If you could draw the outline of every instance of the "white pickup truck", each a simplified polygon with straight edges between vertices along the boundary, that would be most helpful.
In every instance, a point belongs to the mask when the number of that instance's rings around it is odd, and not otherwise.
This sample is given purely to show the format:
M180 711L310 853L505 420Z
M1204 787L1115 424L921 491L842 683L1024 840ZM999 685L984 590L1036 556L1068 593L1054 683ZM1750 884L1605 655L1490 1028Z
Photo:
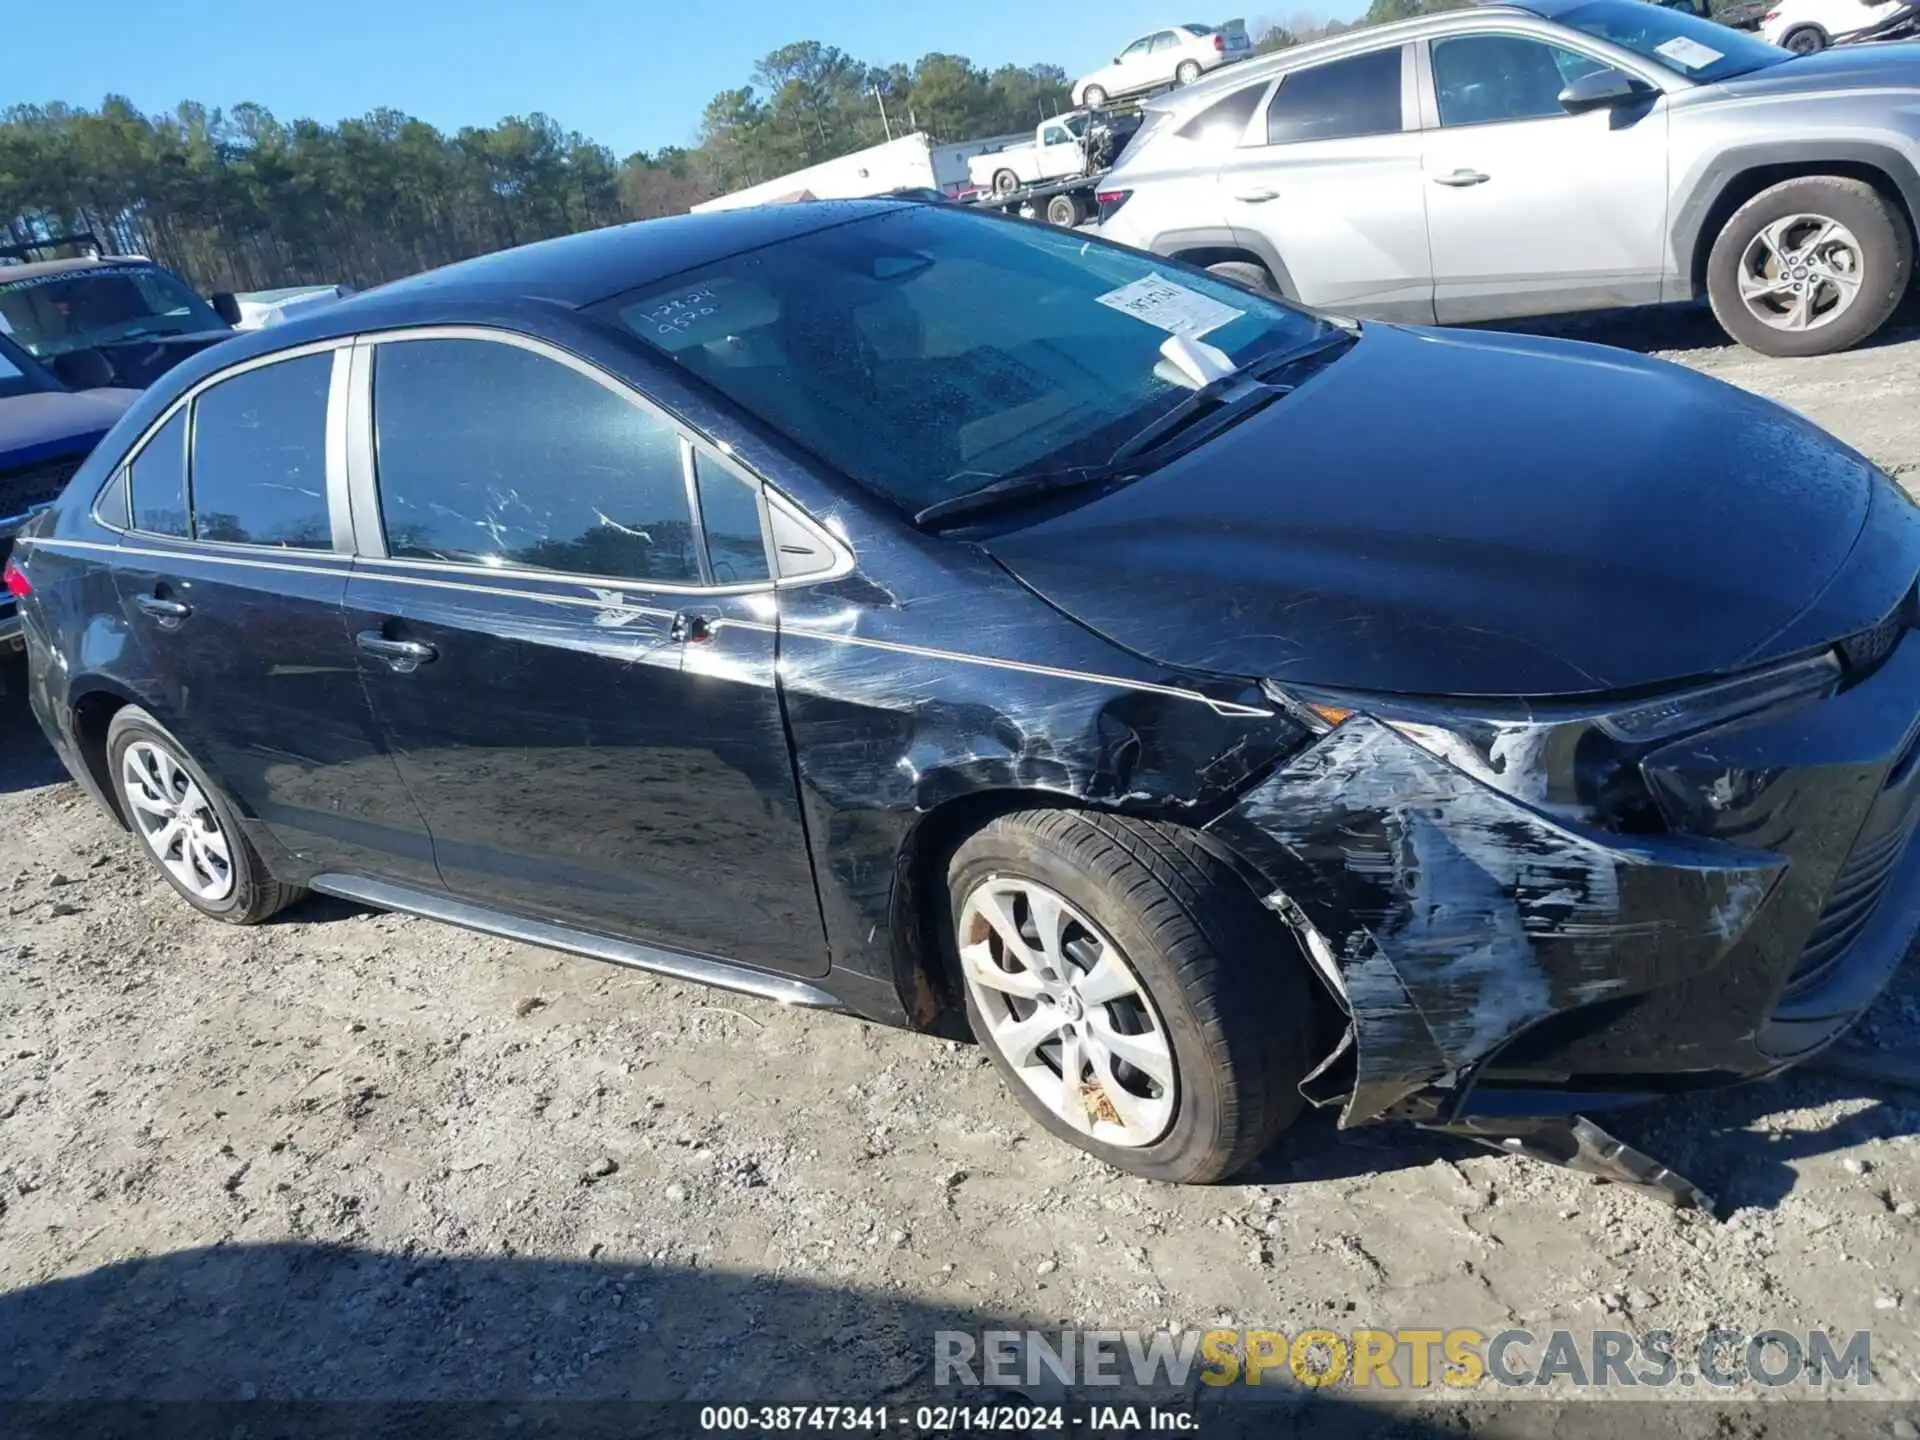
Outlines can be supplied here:
M1043 121L1036 129L1034 139L971 157L968 161L969 178L975 187L1004 198L1020 188L1083 175L1089 171L1086 138L1092 117L1089 111L1081 110Z

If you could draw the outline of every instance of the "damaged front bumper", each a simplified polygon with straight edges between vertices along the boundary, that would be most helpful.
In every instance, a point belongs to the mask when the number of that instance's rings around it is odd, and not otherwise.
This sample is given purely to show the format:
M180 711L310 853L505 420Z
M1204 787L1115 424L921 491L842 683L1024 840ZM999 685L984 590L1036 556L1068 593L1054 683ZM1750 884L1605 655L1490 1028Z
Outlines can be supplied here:
M1551 816L1473 778L1384 722L1355 714L1248 792L1211 828L1273 887L1267 900L1289 923L1349 1017L1347 1033L1303 1088L1318 1103L1340 1104L1343 1127L1397 1118L1565 1161L1618 1146L1578 1113L1773 1074L1831 1043L1873 1002L1920 929L1920 848L1911 843L1920 809L1920 641L1910 634L1873 674L1819 702L1674 741L1639 757L1639 771L1665 819L1665 834L1625 835Z

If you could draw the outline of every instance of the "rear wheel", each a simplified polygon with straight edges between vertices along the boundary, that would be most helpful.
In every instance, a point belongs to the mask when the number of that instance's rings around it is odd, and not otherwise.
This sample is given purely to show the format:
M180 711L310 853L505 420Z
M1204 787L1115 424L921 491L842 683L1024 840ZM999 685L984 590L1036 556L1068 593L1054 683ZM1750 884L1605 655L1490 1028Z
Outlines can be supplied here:
M1187 830L1128 818L1070 811L1036 811L1000 817L962 844L948 867L956 957L972 1029L1026 1110L1051 1133L1130 1173L1174 1183L1209 1183L1231 1175L1254 1159L1303 1108L1297 1085L1311 1064L1314 997L1304 961L1284 926L1262 906L1234 871Z
M146 711L130 704L114 714L107 735L107 757L119 808L158 871L177 892L203 914L233 924L252 924L271 916L305 892L275 880L239 824L230 802L186 753L185 748Z
M1089 109L1097 109L1106 105L1109 98L1108 92L1098 85L1090 85L1085 88L1082 97L1082 105Z
M1824 32L1817 27L1811 26L1802 26L1791 31L1783 37L1781 44L1786 49L1797 54L1808 54L1817 52L1827 47L1828 39Z
M1019 186L1018 175L1011 169L1002 168L994 172L992 179L992 190L998 197L1012 194Z
M1209 273L1242 287L1272 296L1278 296L1279 292L1270 274L1264 266L1254 262L1229 261L1212 264L1206 267Z
M1707 264L1709 297L1717 320L1736 341L1769 356L1798 357L1842 351L1875 333L1899 305L1911 276L1912 240L1903 213L1866 182L1835 176L1805 176L1781 182L1761 192L1733 213L1715 242Z
M1046 210L1046 218L1053 225L1065 228L1072 228L1080 224L1087 216L1085 206L1077 194L1066 193L1054 196L1049 199Z
M1202 73L1200 64L1196 61L1188 60L1180 63L1177 67L1175 73L1176 82L1181 85L1189 85L1196 81Z

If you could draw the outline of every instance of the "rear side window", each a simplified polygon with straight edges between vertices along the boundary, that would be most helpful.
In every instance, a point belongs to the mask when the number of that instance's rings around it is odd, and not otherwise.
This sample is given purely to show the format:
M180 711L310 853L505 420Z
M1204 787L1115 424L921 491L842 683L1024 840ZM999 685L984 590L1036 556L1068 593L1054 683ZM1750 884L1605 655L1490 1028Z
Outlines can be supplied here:
M757 489L713 461L703 458L697 461L697 487L713 582L719 586L763 582L771 579L761 521Z
M1202 110L1176 132L1181 138L1228 144L1236 143L1242 136L1267 86L1265 81L1236 91Z
M192 449L192 505L195 537L199 539L301 549L331 549L332 541L326 494L326 420L333 359L331 352L306 355L251 370L216 384L195 398Z
M152 436L129 467L133 527L152 534L185 537L189 534L186 482L186 410L184 406Z
M1403 47L1394 47L1286 74L1267 113L1267 143L1275 145L1393 133L1403 129L1402 94Z
M677 433L670 425L584 374L528 349L487 340L389 341L375 351L373 392L379 498L390 555L684 584L701 582Z

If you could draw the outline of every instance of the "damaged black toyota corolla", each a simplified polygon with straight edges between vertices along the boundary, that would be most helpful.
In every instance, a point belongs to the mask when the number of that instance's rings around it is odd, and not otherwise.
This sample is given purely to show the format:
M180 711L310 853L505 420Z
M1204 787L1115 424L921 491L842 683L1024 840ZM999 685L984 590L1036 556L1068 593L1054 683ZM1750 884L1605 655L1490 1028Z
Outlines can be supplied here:
M1098 241L952 208L869 201L678 218L545 243L416 278L207 351L147 392L24 541L9 586L23 598L34 708L72 773L133 830L170 884L211 917L255 922L309 888L649 969L913 1028L974 1032L1040 1123L1125 1170L1173 1181L1211 1181L1242 1167L1311 1101L1340 1105L1344 1124L1406 1119L1653 1180L1662 1173L1576 1118L1583 1110L1771 1074L1833 1040L1878 992L1916 929L1917 511L1871 464L1781 408L1663 363L1565 343L1340 323Z

